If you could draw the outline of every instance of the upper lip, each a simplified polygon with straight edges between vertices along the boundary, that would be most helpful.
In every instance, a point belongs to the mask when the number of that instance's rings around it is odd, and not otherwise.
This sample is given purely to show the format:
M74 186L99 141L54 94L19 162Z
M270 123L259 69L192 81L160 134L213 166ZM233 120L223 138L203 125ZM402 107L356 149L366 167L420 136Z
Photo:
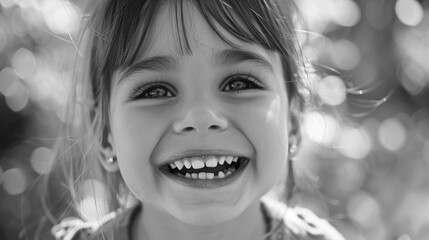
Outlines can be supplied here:
M217 149L189 149L191 150L186 150L177 154L175 154L167 158L167 160L161 165L168 163L173 162L180 159L188 157L201 156L228 156L245 157L249 158L249 157L243 154L233 151L229 150Z

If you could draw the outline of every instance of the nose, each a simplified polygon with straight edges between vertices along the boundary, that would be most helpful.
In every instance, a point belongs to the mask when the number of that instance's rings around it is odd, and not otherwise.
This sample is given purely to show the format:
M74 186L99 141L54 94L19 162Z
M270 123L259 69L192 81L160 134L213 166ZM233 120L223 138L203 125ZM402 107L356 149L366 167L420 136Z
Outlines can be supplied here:
M183 117L176 120L173 124L173 131L179 134L190 133L194 132L198 134L205 135L211 132L220 132L228 128L229 123L227 119L218 113L214 110L206 106L194 106L185 113Z

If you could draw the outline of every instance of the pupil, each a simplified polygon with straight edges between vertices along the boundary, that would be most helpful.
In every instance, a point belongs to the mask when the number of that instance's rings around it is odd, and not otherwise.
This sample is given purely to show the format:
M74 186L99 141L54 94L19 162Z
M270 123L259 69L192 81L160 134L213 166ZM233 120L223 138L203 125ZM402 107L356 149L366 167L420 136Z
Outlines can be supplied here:
M165 89L160 88L156 88L156 89L150 91L149 94L150 97L155 97L164 96L166 93Z
M232 83L231 86L232 89L241 89L247 87L247 83L240 81L236 81Z

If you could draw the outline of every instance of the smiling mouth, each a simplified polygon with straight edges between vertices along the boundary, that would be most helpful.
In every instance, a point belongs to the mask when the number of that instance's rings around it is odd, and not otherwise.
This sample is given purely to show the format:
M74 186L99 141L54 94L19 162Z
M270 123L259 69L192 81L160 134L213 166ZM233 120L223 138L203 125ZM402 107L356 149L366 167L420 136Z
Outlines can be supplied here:
M188 157L176 160L165 165L161 166L161 170L166 173L171 174L177 177L182 179L195 180L206 180L227 179L233 176L246 166L249 161L249 159L245 157L231 156L195 156L193 157Z

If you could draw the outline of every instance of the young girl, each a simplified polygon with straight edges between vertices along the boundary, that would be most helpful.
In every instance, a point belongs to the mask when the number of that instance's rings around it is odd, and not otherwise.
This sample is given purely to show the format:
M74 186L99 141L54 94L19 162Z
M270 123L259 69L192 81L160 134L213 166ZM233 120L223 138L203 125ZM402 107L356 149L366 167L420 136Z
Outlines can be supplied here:
M87 179L103 179L113 194L106 201L113 212L94 224L68 219L53 227L52 232L57 239L115 239L119 240L198 239L259 239L345 239L327 221L318 218L309 210L286 205L263 196L283 180L287 178L285 193L291 193L293 185L292 159L296 154L300 140L299 122L305 99L303 93L302 62L295 32L296 10L293 0L178 0L172 1L150 0L103 0L96 6L88 28L87 70L75 85L73 101L77 102L70 111L73 129L63 141L59 156L68 167L67 175L74 198L79 201L80 183ZM138 201L133 207L127 207L125 199L130 196Z

